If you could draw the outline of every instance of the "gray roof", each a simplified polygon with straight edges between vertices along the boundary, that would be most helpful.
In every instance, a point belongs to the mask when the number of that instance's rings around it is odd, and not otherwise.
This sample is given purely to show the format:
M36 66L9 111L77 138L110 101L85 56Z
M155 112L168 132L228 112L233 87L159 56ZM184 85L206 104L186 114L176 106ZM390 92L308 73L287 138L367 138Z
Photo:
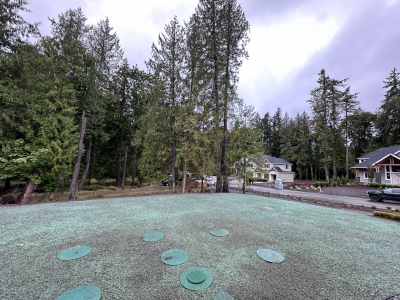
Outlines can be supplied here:
M269 162L275 164L285 164L292 165L291 163L281 158L271 157L273 156L267 155L266 157Z
M275 167L275 166L269 170L269 172L274 169L279 173L294 174L294 172L288 171L284 171L279 167Z
M400 151L400 145L397 146L387 147L386 147L378 149L359 158L357 159L365 159L367 160L363 162L356 165L350 168L367 168L368 166L373 164L386 156L390 154L395 154L395 153Z

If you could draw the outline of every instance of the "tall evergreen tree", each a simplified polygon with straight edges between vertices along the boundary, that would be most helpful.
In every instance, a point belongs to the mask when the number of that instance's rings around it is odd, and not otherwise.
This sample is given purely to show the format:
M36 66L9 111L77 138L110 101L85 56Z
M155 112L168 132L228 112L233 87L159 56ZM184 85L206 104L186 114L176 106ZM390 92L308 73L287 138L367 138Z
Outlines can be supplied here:
M151 73L155 75L165 87L164 93L165 97L163 105L167 113L169 120L170 136L170 140L172 156L172 193L176 193L176 158L177 136L176 130L175 128L181 100L181 89L182 81L181 74L183 71L184 66L185 48L184 30L177 19L176 16L170 23L165 26L165 34L160 34L158 43L160 48L153 44L152 49L152 57L147 63L148 68L150 69Z
M318 73L319 77L317 82L320 86L310 91L309 93L311 97L307 102L310 103L314 118L314 121L320 123L322 127L323 135L323 148L324 156L323 160L325 168L325 178L328 182L330 179L329 173L328 154L328 122L329 114L328 97L330 82L331 81L329 77L326 73L324 69L323 69Z
M343 123L345 132L346 150L346 177L349 178L349 149L348 140L349 122L348 120L350 116L358 110L359 110L359 103L360 103L357 99L359 93L353 94L350 93L350 86L347 86L344 91L342 97L342 101L341 99L344 115L344 121Z
M221 157L221 161L223 185L223 192L229 192L228 169L226 154L228 145L228 107L231 106L235 98L236 90L236 85L239 79L239 71L244 59L248 58L248 53L245 49L249 41L248 35L250 31L250 26L241 7L236 0L227 0L224 4L221 23L223 36L222 50L223 76L223 133L223 143Z

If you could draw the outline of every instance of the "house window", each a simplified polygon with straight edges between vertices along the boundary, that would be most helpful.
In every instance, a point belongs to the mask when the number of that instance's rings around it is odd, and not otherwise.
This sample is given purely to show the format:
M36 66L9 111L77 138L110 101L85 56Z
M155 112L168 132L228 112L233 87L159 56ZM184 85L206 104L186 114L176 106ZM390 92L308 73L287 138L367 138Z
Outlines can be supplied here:
M390 166L386 166L386 179L389 180L391 179Z
M289 165L286 165L286 170L289 169Z
M369 177L368 178L368 173L366 170L364 173L364 179L368 179Z

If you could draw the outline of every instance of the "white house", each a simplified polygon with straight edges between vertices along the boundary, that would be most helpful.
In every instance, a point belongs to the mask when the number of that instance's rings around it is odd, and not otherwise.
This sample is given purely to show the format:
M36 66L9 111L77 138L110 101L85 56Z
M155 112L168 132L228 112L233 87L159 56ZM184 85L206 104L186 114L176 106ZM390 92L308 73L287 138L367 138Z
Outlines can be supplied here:
M294 182L294 174L295 174L292 170L292 164L284 159L280 158L273 157L269 155L265 155L262 157L249 157L246 162L247 168L246 172L252 172L254 178L268 178L270 182L280 179L285 182ZM243 160L235 163L235 168L243 165Z

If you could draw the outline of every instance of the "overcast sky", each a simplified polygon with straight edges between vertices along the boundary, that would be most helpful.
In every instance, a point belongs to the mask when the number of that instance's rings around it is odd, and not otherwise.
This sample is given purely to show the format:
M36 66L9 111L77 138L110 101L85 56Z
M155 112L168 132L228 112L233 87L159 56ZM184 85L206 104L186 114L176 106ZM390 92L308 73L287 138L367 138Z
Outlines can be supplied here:
M323 67L331 78L342 79L350 77L349 82L352 94L358 91L362 109L373 112L379 107L384 94L383 83L393 68L400 69L400 0L338 0L332 1L308 0L238 0L251 26L250 41L248 46L249 58L243 65L240 72L239 95L246 103L255 106L262 118L266 112L274 114L278 106L292 117L303 110L310 111L307 101L309 97L308 92L317 85L318 73ZM170 22L176 14L181 23L188 20L198 4L198 0L130 0L72 0L68 1L40 0L29 0L28 8L33 12L23 15L28 22L42 22L40 29L43 34L49 34L50 30L47 17L56 18L59 13L64 12L69 8L75 9L81 7L91 25L108 16L111 24L119 37L126 56L130 64L146 70L144 62L150 57L152 43L157 41L158 34L163 31L165 24Z

